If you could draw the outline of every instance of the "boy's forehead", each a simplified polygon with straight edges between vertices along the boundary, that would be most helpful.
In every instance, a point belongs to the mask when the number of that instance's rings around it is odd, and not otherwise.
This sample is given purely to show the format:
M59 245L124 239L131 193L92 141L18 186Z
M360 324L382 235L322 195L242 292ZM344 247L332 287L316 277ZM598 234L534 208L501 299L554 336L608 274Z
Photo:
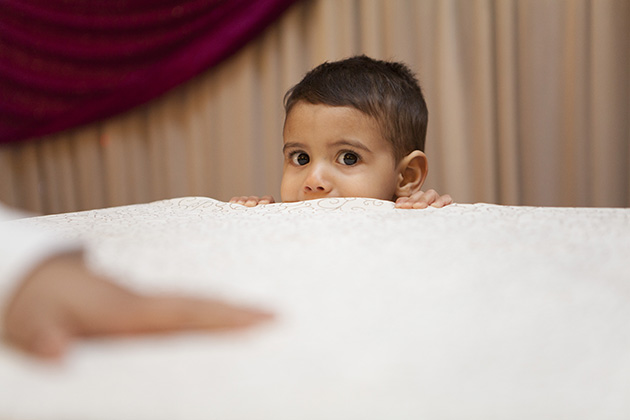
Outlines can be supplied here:
M297 101L288 112L286 116L283 131L286 131L289 120L292 124L296 123L296 118L298 119L297 123L303 123L307 121L323 121L327 123L336 123L340 127L344 127L349 129L356 128L368 129L373 131L377 131L380 137L382 132L379 121L375 118L357 108L347 105L339 106L320 103L315 104L304 101Z
M328 140L336 141L356 139L370 143L372 148L385 149L394 155L394 145L386 138L378 120L356 108L349 106L339 106L323 104L314 104L300 100L289 111L285 120L283 132L283 143L299 143L308 138L317 143L324 141L327 136L332 136Z

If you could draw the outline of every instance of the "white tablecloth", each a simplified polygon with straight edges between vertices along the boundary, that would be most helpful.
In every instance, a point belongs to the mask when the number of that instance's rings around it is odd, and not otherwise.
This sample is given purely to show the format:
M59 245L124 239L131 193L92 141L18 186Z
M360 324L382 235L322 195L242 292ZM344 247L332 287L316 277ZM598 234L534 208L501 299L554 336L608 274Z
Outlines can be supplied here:
M0 347L0 419L36 420L221 419L364 419L630 419L630 209L545 208L455 204L443 209L397 210L390 202L362 199L330 199L247 208L197 196L147 204L10 221L44 228L86 241L91 265L136 289L211 295L272 309L278 316L274 322L247 331L217 335L188 333L161 337L86 340L76 345L60 365L37 361L6 346Z

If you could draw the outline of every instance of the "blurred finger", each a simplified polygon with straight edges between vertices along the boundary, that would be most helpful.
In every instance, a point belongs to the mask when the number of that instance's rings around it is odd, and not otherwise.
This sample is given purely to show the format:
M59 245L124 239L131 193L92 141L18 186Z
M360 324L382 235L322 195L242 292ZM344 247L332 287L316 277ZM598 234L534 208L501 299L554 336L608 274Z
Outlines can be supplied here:
M272 319L272 314L266 311L240 306L217 300L204 300L179 297L165 298L147 298L144 307L149 322L153 322L157 331L164 328L177 330L184 329L203 329L208 330L237 328L250 326Z
M38 313L31 310L27 320L23 317L20 308L17 312L13 312L6 327L5 336L8 340L24 350L42 357L51 358L58 358L64 353L70 338L70 336L61 325L58 318L55 313L50 313L46 307L40 307Z
M254 325L272 318L270 313L263 311L239 306L216 300L197 299L182 297L157 297L135 296L124 305L116 305L115 313L100 314L95 321L89 324L84 332L86 335L105 334L123 334L179 331L184 330L218 330L240 328ZM108 322L99 322L106 318Z
M71 332L58 326L51 325L47 328L42 329L33 336L28 346L27 350L41 357L52 359L58 359L65 353L71 343L72 337Z

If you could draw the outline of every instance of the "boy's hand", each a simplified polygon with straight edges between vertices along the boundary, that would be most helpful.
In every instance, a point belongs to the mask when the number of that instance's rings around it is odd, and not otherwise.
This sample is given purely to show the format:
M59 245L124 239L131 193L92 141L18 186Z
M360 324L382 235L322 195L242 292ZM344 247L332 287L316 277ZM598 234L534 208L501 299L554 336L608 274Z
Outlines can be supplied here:
M8 341L37 356L55 358L61 357L73 339L85 336L124 335L189 330L223 330L250 326L270 319L271 315L262 311L235 306L218 300L168 296L142 296L96 275L86 267L80 254L70 254L56 257L44 263L34 270L31 275L23 280L13 299L9 301L4 321L5 337Z
M229 202L232 203L239 204L243 205L247 207L254 207L260 204L267 204L276 203L273 197L268 195L263 197L251 196L239 196L231 198Z
M429 206L440 208L453 203L452 198L448 194L440 196L435 190L431 189L425 192L419 191L413 194L409 197L400 197L396 200L395 205L396 208L409 209L423 209Z

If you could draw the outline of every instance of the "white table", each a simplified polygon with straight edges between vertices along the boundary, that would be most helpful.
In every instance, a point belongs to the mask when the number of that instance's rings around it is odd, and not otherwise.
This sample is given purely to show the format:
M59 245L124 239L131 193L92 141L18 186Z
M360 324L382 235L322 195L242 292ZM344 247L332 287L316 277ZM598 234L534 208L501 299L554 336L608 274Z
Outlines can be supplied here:
M199 197L190 197L147 204L24 219L12 222L52 229L60 234L84 239L92 266L139 290L205 294L270 308L278 315L273 323L247 331L221 334L185 334L139 338L86 340L75 346L61 365L42 363L7 347L0 347L0 418L24 420L221 419L358 419L630 419L630 209L509 207L483 204L452 205L444 209L396 210L390 202L361 199L322 200L248 208Z

